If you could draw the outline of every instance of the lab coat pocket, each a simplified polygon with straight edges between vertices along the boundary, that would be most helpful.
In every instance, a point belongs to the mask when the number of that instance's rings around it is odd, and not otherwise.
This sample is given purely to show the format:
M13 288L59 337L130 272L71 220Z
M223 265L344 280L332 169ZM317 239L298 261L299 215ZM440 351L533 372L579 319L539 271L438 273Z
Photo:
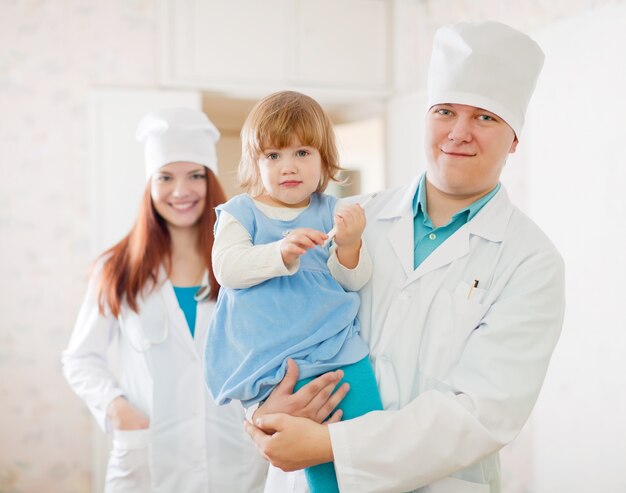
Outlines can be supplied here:
M489 307L482 303L486 293L486 290L476 287L469 283L464 282L460 282L457 286L452 297L452 306L454 317L454 324L455 330L463 332L470 332L477 328L481 320Z
M490 305L482 303L486 294L486 290L475 287L471 284L460 281L451 297L453 337L450 340L451 345L450 350L450 355L453 361L456 361L464 349L471 335L480 325Z
M470 482L455 478L448 477L431 484L426 490L427 493L490 493L490 486L487 484Z
M113 429L113 449L124 450L132 450L144 448L148 445L150 429L146 428L147 429L127 430L123 430Z
M423 372L431 378L438 379L445 379L451 368L455 365L463 351L471 334L480 324L483 317L488 309L488 306L480 302L486 294L484 290L473 286L468 283L462 282L452 289L440 289L432 301L427 322L427 328L420 353Z
M151 491L150 476L148 460L148 446L150 430L145 428L140 430L114 430L113 443L108 465L105 484L105 493L137 492L142 493Z

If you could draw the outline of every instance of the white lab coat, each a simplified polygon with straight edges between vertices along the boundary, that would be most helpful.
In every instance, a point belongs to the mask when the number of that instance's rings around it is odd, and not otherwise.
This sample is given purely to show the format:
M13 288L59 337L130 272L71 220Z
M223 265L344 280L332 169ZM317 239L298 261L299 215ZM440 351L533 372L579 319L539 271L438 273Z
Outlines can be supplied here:
M363 337L369 344L385 410L329 426L340 490L344 493L386 492L455 493L500 493L499 449L516 437L532 410L545 376L547 366L561 330L564 310L564 269L560 254L535 224L510 203L504 186L478 214L429 255L417 269L413 270L413 227L412 200L419 180L409 186L380 193L367 207L368 224L364 236L374 264L374 276L361 292L362 305L359 313ZM282 492L298 481L272 469L265 492ZM479 280L478 287L470 289L475 280Z
M139 301L139 315L123 306L121 325L114 317L99 315L96 301L98 274L92 278L68 347L63 354L63 369L70 386L85 402L103 430L113 434L113 448L108 466L105 492L215 493L224 491L245 493L262 491L267 465L259 456L242 427L244 416L241 405L216 406L210 398L204 382L202 358L206 333L214 306L212 301L199 301L197 307L195 335L192 339L184 314L178 304L172 285L161 271L161 284L156 290ZM128 431L113 430L105 414L109 403L120 394L149 417L150 426L148 430ZM110 370L107 358L108 347L116 336L119 350L119 380Z

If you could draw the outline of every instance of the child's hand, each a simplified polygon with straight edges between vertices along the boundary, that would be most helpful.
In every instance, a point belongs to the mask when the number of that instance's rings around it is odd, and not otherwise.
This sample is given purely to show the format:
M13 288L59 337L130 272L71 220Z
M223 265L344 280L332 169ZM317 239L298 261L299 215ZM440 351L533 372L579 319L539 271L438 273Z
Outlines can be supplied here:
M309 249L322 244L327 237L326 233L310 228L299 228L291 231L281 242L280 249L284 264L289 268Z
M361 244L361 237L366 224L365 214L363 209L360 204L343 205L335 214L334 218L337 231L334 240L338 248L353 249L359 249Z

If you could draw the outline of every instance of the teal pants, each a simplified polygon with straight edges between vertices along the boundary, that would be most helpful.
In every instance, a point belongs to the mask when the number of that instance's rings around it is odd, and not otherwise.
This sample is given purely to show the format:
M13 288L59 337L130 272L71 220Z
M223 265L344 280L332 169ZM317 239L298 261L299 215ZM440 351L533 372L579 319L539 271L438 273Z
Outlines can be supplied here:
M342 409L343 413L342 420L351 419L375 410L382 410L382 404L373 369L368 356L355 363L341 368L344 372L344 377L338 386L346 381L351 385L348 393L336 409ZM311 493L339 493L334 464L330 462L305 469L305 473L309 488ZM316 378L310 377L297 382L294 392Z

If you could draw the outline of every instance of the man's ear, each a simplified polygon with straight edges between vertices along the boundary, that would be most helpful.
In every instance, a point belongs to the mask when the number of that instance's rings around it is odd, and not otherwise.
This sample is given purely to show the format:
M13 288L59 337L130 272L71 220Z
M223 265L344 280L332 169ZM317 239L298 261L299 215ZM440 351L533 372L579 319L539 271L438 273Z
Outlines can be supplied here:
M518 140L516 135L515 137L508 152L512 154L513 153L515 152L518 144Z

